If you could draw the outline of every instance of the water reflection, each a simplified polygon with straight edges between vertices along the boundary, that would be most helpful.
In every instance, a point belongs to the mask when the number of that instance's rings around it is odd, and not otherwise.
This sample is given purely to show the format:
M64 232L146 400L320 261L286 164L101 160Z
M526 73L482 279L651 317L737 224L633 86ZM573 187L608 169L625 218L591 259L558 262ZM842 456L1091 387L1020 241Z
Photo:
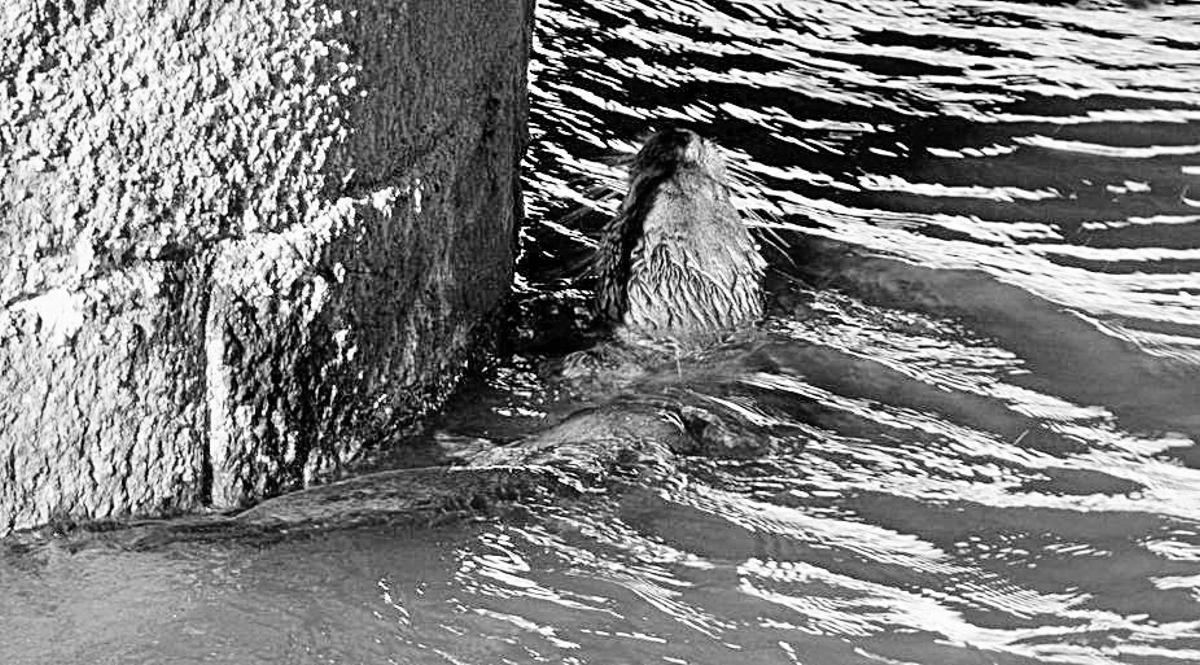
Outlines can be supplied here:
M572 18L539 47L552 54L538 82L548 106L539 121L543 139L570 161L532 161L563 179L610 183L613 175L591 164L606 151L625 151L629 126L687 123L729 147L756 182L738 186L738 203L759 212L776 268L802 281L803 306L778 312L767 328L772 338L740 374L690 387L741 405L760 427L790 426L790 442L771 460L693 470L696 492L670 492L634 521L640 534L737 567L738 591L792 612L759 625L762 629L851 638L856 647L832 662L1132 662L1193 659L1197 643L1195 560L1167 560L1160 552L1191 551L1200 506L1197 441L1200 234L1194 196L1200 112L1199 12L1189 3L1130 9L1123 4L786 2L604 3L550 6ZM557 44L588 32L589 51L619 59L586 65L582 52ZM581 133L555 107L588 108ZM568 207L536 196L546 218L557 219ZM793 640L784 640L783 657L803 662ZM577 67L600 75L566 76ZM594 231L585 217L571 228Z

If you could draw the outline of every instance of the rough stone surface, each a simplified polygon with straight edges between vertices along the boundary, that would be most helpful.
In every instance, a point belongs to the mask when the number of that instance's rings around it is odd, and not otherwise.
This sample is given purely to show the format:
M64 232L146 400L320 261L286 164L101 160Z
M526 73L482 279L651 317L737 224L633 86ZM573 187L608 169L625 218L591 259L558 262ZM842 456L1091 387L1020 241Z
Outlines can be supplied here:
M525 83L533 0L129 0L15 0L0 7L0 507L0 534L59 518L90 519L237 505L321 480L398 425L434 407L453 384L478 321L501 303L510 282L518 162L524 147Z

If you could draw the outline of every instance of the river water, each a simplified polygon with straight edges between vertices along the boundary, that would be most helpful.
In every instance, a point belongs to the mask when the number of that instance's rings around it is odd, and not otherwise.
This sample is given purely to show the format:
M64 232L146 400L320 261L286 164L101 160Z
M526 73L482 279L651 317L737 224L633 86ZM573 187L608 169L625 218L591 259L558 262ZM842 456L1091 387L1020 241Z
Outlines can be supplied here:
M1200 3L895 0L539 0L522 287L556 302L574 303L576 283L551 278L597 230L622 175L613 158L634 149L644 132L671 124L691 127L728 149L742 176L735 190L771 261L771 312L755 342L612 389L627 400L673 400L701 406L745 427L753 452L687 460L668 486L625 486L584 498L538 503L438 525L346 529L261 541L183 542L143 551L49 543L5 550L0 559L0 663L769 663L836 664L1200 663ZM432 438L505 440L540 428L574 406L609 395L570 396L536 372L539 358L525 353L465 390Z

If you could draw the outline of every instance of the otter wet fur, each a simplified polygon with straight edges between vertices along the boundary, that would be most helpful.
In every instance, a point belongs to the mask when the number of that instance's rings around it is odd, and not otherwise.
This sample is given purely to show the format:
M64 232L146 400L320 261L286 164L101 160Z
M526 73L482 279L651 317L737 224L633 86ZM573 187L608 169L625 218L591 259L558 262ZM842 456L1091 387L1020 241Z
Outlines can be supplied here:
M763 313L761 281L766 264L730 198L727 161L718 146L687 129L667 129L651 136L632 160L628 178L628 190L616 215L605 225L593 268L597 277L595 304L599 316L625 341L666 343L679 349L695 349L714 343L735 330L755 322Z

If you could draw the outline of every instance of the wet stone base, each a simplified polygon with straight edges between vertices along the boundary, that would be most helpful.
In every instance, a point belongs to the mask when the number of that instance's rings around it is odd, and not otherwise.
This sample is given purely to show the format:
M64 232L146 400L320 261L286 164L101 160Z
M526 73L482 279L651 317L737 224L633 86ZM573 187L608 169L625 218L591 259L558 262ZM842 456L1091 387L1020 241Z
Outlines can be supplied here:
M507 445L494 447L471 455L463 465L398 469L371 473L273 498L241 512L163 520L117 521L76 526L64 523L12 536L6 547L20 548L48 538L58 538L68 549L97 545L131 549L151 549L176 542L234 539L273 540L292 534L386 524L426 527L449 521L504 511L516 504L576 498L603 491L615 483L651 486L669 481L678 474L677 463L681 455L721 456L731 451L726 442L739 438L717 414L690 407L614 403L604 407L580 411L548 430Z

